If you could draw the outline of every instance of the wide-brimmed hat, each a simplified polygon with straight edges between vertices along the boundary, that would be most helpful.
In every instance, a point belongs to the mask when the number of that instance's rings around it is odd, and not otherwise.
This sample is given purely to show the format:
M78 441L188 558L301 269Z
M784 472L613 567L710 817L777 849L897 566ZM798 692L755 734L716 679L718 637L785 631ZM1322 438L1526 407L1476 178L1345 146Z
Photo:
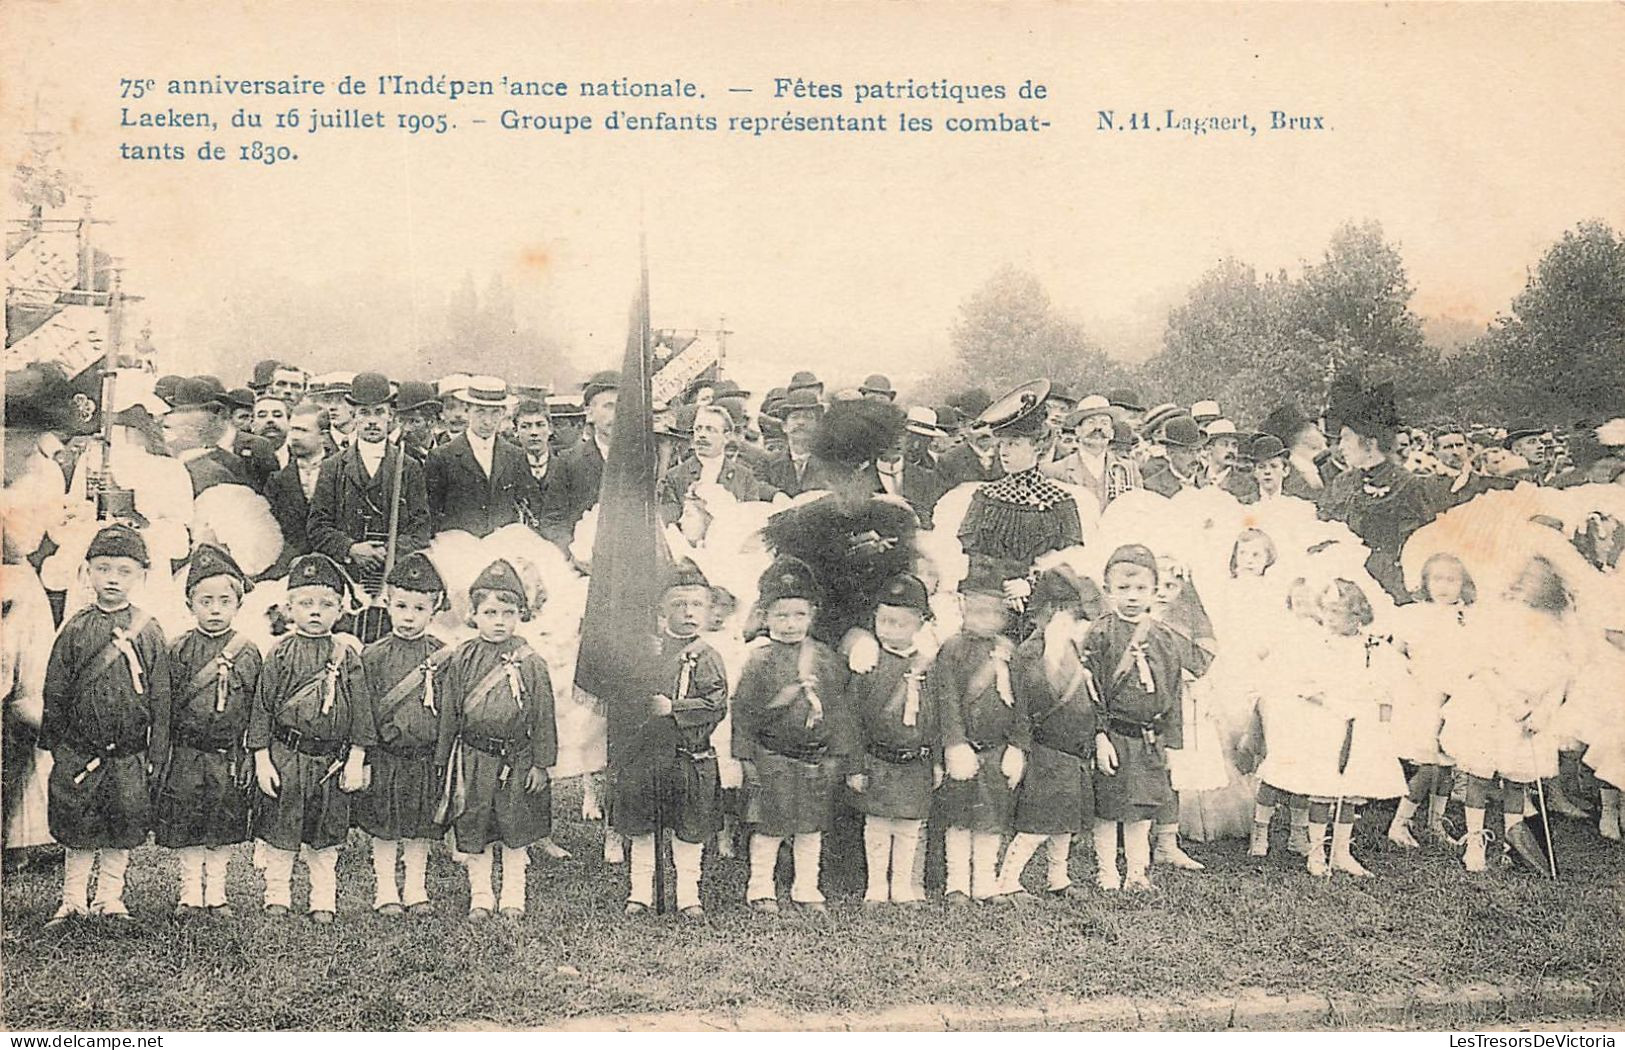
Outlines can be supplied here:
M792 393L798 390L809 389L822 390L824 385L815 374L809 371L797 371L791 378L787 386L787 392Z
M948 431L938 424L938 413L932 408L925 406L912 406L906 411L905 429L910 433L930 437L946 436Z
M1171 403L1165 403L1153 407L1148 412L1141 426L1141 432L1148 437L1154 435L1158 429L1174 418L1187 414L1179 405Z
M1213 400L1198 400L1191 405L1190 414L1198 423L1208 420L1219 418L1222 414L1217 402Z
M1231 438L1240 441L1241 435L1233 421L1225 418L1219 418L1207 424L1203 429L1204 442L1209 442L1222 438Z
M1034 436L1042 431L1047 417L1044 405L1050 394L1051 386L1048 380L1038 379L1017 387L996 400L977 416L977 422L986 426L997 436Z
M790 414L796 412L810 411L822 417L825 407L812 387L801 387L790 391L775 407L773 415L781 421L787 419Z
M1095 416L1103 415L1112 416L1112 406L1105 397L1098 395L1089 395L1078 402L1065 418L1064 425L1069 429L1075 429L1085 419Z
M455 395L459 400L472 406L509 408L516 404L518 399L510 394L505 380L494 376L472 376L466 388L456 391Z

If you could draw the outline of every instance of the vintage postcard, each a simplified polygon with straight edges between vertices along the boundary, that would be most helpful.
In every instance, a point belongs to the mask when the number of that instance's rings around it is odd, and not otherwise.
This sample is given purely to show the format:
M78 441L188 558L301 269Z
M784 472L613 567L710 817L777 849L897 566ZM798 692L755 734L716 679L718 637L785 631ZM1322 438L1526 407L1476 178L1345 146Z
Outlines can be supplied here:
M1625 9L1616 4L631 2L103 2L0 1L0 161L6 166L0 952L0 1024L87 1047L88 1033L359 1032L976 1030L1459 1032L1504 1026L1606 1033L1624 1018L1621 799L1625 776Z

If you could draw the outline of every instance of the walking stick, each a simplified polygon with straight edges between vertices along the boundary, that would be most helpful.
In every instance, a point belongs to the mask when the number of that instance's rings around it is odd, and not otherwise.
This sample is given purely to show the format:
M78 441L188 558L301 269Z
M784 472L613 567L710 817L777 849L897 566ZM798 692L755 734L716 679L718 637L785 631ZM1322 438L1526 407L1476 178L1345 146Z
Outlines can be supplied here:
M1550 820L1545 799L1542 779L1538 774L1538 766L1534 761L1535 757L1532 737L1529 737L1528 744L1531 754L1532 766L1536 771L1535 783L1537 800L1542 822L1542 829L1546 847L1548 874L1551 879L1557 880L1557 871L1550 829Z

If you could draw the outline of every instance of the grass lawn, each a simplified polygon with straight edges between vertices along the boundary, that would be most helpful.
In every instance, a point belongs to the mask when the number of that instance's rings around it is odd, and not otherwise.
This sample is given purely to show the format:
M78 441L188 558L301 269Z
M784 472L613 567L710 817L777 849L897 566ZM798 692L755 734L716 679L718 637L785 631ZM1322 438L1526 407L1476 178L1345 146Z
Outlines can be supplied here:
M1044 999L1110 994L1160 997L1169 1002L1251 986L1281 991L1380 993L1433 984L1574 979L1610 984L1608 1007L1619 1013L1625 942L1625 848L1603 843L1592 828L1560 822L1555 830L1566 877L1557 884L1509 871L1469 877L1452 854L1401 855L1380 844L1386 811L1364 817L1356 849L1379 879L1315 881L1281 845L1263 864L1247 858L1245 841L1190 847L1210 868L1201 875L1157 869L1158 895L1092 897L1076 905L873 913L858 909L860 871L826 872L833 910L825 919L757 917L742 907L745 861L708 859L706 892L711 922L699 927L670 917L623 918L624 869L605 870L594 830L576 820L561 821L556 838L578 859L531 865L529 914L523 922L466 926L467 889L461 870L441 852L431 861L430 890L442 909L434 919L386 921L371 915L371 860L359 837L341 855L339 923L319 929L301 918L273 922L259 914L260 886L245 845L232 864L231 895L240 917L229 923L174 923L178 865L167 851L143 848L132 860L127 898L136 923L89 922L42 928L60 898L60 869L16 875L3 886L3 1024L10 1029L391 1029L473 1023L541 1025L584 1014L753 1007L792 1012L858 1011L923 1002L1030 1006ZM1091 886L1092 857L1086 841L1074 850L1073 878ZM561 785L558 813L574 813L579 795Z

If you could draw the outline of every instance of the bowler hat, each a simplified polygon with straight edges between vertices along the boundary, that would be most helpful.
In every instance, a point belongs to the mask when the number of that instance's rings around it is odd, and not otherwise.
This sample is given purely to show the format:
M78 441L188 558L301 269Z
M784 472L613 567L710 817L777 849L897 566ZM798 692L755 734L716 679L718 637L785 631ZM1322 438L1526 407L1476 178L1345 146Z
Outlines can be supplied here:
M396 401L397 410L402 413L418 411L430 411L438 413L442 407L433 386L426 382L416 381L404 381L398 387Z
M882 374L873 374L864 379L858 389L862 394L880 394L891 400L895 399L896 393L888 377Z
M1184 448L1196 448L1202 444L1203 439L1200 429L1190 416L1181 414L1170 419L1162 428L1161 444Z
M364 372L356 375L344 395L344 401L355 406L374 406L392 403L396 396L397 388L386 376L376 372Z
M618 390L621 378L620 373L612 370L605 370L594 374L583 384L582 397L582 403L584 407L590 407L594 399L604 393Z

